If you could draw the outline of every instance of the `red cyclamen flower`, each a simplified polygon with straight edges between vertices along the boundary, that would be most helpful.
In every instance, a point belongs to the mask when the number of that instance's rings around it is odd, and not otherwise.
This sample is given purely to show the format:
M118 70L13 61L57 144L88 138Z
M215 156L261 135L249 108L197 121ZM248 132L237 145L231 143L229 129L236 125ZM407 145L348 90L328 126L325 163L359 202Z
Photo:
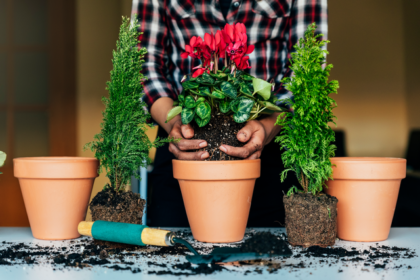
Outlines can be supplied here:
M186 51L185 52L181 54L181 57L185 59L186 58L189 56L193 58L200 58L201 56L201 51L200 47L201 47L203 41L201 37L195 36L193 36L190 40L190 45L186 45L185 48Z
M236 64L238 70L250 69L251 68L249 64L249 57L247 56L242 56L244 57L239 57L235 60L235 64Z

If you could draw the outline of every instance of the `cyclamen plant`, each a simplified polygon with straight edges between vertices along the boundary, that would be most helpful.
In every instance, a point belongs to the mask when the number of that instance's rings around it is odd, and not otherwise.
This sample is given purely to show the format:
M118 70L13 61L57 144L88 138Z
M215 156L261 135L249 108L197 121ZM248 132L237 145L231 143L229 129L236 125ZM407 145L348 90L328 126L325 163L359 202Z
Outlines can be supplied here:
M183 89L167 117L167 122L181 113L182 124L188 124L194 120L200 128L210 123L212 113L219 113L233 116L234 122L241 123L258 118L262 114L269 114L286 110L274 104L276 100L273 92L274 84L265 81L254 77L244 71L251 68L248 55L254 51L254 45L248 45L248 38L246 34L246 28L243 23L237 23L233 25L226 24L222 30L218 30L215 35L206 32L203 39L194 35L190 40L190 44L185 46L185 52L180 55L185 59L189 57L200 60L201 64L193 68L194 72L183 77L181 82ZM219 59L223 60L223 69L219 68Z

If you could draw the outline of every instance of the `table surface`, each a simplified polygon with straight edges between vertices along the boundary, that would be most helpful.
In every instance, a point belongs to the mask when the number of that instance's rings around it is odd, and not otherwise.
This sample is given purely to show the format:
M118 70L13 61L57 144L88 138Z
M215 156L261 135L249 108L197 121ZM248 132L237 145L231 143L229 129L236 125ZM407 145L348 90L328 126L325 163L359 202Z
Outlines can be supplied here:
M420 258L403 259L391 260L386 269L376 269L364 266L363 263L341 262L330 265L317 265L321 258L305 257L305 263L311 262L315 264L305 268L294 268L286 264L298 264L302 259L292 257L282 260L282 268L270 274L266 267L260 265L250 266L239 266L226 265L227 270L216 272L210 275L200 275L188 276L188 279L222 279L240 278L252 280L257 279L361 279L420 279ZM99 279L104 280L121 278L125 280L134 279L180 279L184 276L147 274L149 270L159 270L159 266L151 268L147 265L149 258L145 256L135 261L142 272L134 274L130 271L117 271L98 266L88 269L68 268L53 271L53 267L58 267L47 262L35 265L28 265L0 266L0 279L23 279L27 280L32 279L48 280L57 279L63 280L70 279ZM337 241L336 246L348 248L354 247L358 250L367 249L371 246L394 246L414 249L417 256L420 251L420 228L392 228L388 240L382 242L374 243ZM10 228L0 227L0 241L29 243L48 246L67 246L70 241L45 241L34 239L29 228ZM160 259L154 255L153 261L169 264L177 260L186 261L183 256L169 256ZM284 229L259 229L247 229L257 231L269 230L275 233L283 233ZM244 275L245 270L252 270L251 274ZM254 272L255 268L261 269L262 273ZM392 269L400 265L404 266L400 269ZM411 265L411 269L406 268Z

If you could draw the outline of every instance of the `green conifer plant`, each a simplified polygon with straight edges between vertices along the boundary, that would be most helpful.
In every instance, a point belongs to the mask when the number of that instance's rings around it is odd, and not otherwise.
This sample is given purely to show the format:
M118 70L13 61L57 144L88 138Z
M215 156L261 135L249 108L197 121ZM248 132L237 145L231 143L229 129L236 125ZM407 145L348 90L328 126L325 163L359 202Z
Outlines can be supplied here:
M288 196L295 192L311 193L315 195L322 191L323 187L328 179L332 179L332 166L330 158L334 156L336 146L330 143L335 141L334 131L330 128L329 123L335 123L332 111L338 104L330 97L330 93L337 93L338 81L327 81L333 66L329 64L325 66L327 52L323 47L330 41L317 39L324 34L315 35L316 23L309 25L305 34L294 47L297 52L291 53L290 68L294 74L291 78L284 78L282 82L286 89L292 92L295 100L289 100L292 110L286 113L282 113L278 118L276 124L282 126L281 135L275 138L284 151L282 158L285 168L281 175L281 181L284 181L289 170L295 172L303 191L294 186L288 192Z
M116 48L113 52L113 68L110 73L110 81L106 82L109 96L102 99L106 107L103 113L103 121L101 125L101 132L94 137L94 141L86 144L85 148L89 148L95 152L95 156L100 162L99 173L104 169L111 184L106 186L120 192L128 185L133 174L140 180L137 170L150 164L149 152L151 148L162 145L169 140L156 139L152 144L145 132L149 126L147 122L150 116L145 109L146 105L142 100L143 92L142 81L147 78L141 74L144 55L148 52L145 48L139 48L139 25L137 19L130 25L130 19L123 17Z

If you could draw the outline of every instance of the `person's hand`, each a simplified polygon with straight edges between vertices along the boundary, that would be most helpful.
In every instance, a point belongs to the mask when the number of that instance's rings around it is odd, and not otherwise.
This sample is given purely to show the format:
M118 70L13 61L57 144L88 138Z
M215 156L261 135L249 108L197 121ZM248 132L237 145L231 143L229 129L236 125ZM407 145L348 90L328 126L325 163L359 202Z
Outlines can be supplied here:
M273 138L279 133L281 129L279 126L275 126L275 122L277 118L278 114L274 114L264 119L248 121L244 127L237 133L237 138L240 142L247 143L242 147L235 147L227 145L222 145L218 148L222 151L231 156L247 159L256 159L260 158L263 149L266 144L270 143Z
M206 151L189 152L188 150L197 150L203 148L207 146L207 142L204 140L188 140L194 136L194 131L190 124L186 125L182 124L181 118L175 121L169 133L170 138L178 139L178 141L174 143L169 143L169 151L174 154L177 159L184 160L203 160L209 157L209 153Z

